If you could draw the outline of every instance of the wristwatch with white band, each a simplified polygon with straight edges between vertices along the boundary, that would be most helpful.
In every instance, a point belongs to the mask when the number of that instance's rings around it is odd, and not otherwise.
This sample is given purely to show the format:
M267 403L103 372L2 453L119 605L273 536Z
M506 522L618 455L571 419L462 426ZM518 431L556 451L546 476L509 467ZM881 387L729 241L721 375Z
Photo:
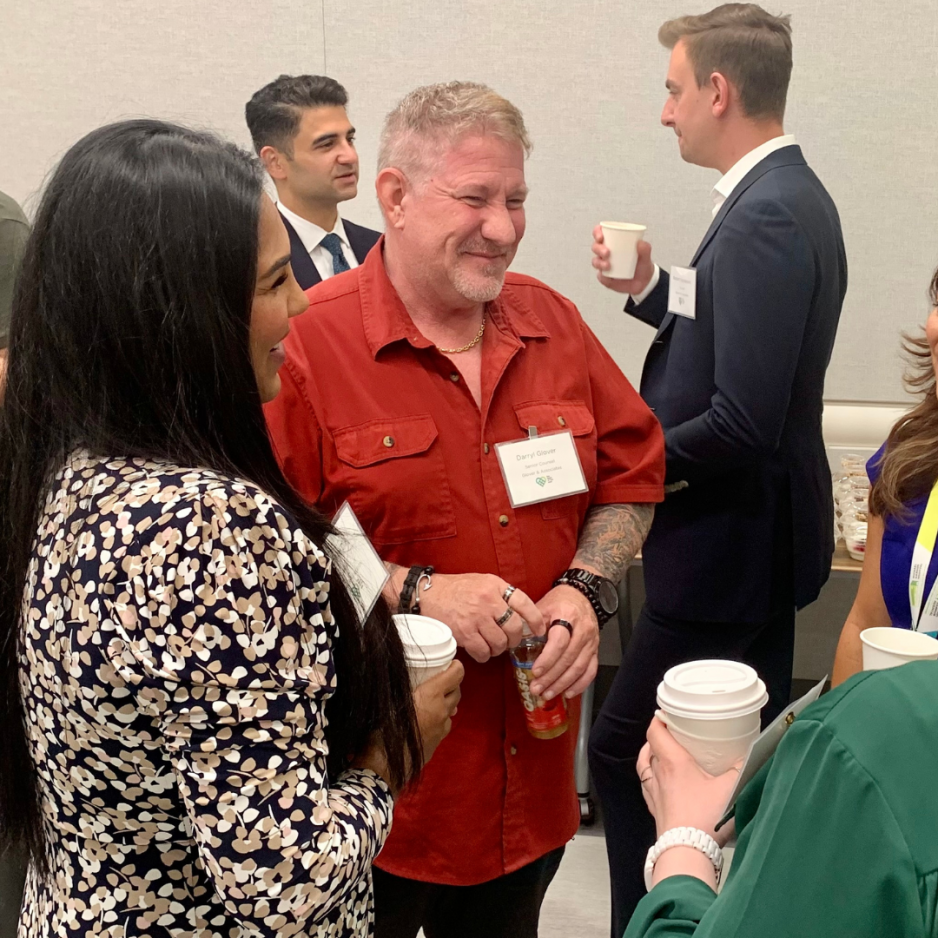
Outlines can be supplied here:
M644 878L647 891L651 891L655 865L661 854L672 847L689 846L701 851L713 864L717 885L720 881L724 860L722 850L711 836L700 829L689 827L678 827L666 831L648 851L644 868Z

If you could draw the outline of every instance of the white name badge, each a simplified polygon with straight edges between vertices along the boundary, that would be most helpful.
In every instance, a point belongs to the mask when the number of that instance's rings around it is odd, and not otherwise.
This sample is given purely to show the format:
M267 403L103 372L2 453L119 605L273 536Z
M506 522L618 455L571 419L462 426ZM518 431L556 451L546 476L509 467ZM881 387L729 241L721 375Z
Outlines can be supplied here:
M368 618L389 578L388 570L362 528L350 504L346 500L332 521L338 533L326 538L325 546L329 555L337 565L358 612L362 623Z
M696 269L672 266L670 270L668 308L668 312L692 319L696 319Z
M517 508L589 491L572 434L567 430L517 441L496 444L495 448L512 508Z

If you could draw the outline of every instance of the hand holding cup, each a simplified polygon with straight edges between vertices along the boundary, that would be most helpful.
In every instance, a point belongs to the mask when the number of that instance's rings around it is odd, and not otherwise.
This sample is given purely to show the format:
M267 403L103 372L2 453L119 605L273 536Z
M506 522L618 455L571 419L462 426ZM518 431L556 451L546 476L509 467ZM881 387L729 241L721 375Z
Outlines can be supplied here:
M719 776L712 776L699 766L693 756L675 740L664 723L656 717L652 720L647 732L647 740L638 757L636 770L641 780L643 795L650 812L655 819L658 836L673 828L685 826L700 829L714 837L721 845L726 842L726 831L716 832L714 828L738 779L739 763Z
M637 295L647 287L654 273L654 265L651 259L651 244L640 239L634 247L635 263L632 275L628 278L614 276L611 245L607 241L602 225L597 225L593 231L594 241L592 247L593 258L592 265L597 271L597 278L605 287L619 293Z
M425 764L429 761L442 740L449 734L461 695L460 686L465 673L462 663L454 659L446 670L429 678L414 689L414 699L420 730Z

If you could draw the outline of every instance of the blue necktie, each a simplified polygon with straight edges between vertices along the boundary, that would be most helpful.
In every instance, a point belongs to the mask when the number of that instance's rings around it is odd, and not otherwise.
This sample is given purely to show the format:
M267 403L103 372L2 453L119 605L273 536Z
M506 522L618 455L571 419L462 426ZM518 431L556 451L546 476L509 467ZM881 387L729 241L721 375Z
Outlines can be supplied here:
M343 253L341 240L337 234L333 233L329 233L324 237L320 243L330 254L333 260L333 273L338 274L349 270L350 267Z

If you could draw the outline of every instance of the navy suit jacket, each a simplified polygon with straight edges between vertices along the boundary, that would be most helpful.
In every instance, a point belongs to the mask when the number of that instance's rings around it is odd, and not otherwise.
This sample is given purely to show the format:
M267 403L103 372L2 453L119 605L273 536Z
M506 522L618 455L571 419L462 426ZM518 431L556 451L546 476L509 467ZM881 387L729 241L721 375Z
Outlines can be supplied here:
M322 279L310 255L296 231L287 219L282 214L281 216L289 236L291 248L291 264L294 275L300 287L305 290L316 284L320 283ZM343 218L344 228L354 254L360 265L364 260L366 255L381 236L380 232L356 225Z
M830 197L795 145L772 152L746 175L719 210L690 264L697 269L696 320L667 313L669 278L663 270L657 288L637 307L630 299L626 311L658 329L644 366L640 392L664 426L668 483L687 482L659 505L643 552L646 594L650 607L661 613L691 621L756 622L766 619L781 594L801 608L815 599L829 575L834 544L831 478L822 437L823 388L847 284L847 265L838 212Z

